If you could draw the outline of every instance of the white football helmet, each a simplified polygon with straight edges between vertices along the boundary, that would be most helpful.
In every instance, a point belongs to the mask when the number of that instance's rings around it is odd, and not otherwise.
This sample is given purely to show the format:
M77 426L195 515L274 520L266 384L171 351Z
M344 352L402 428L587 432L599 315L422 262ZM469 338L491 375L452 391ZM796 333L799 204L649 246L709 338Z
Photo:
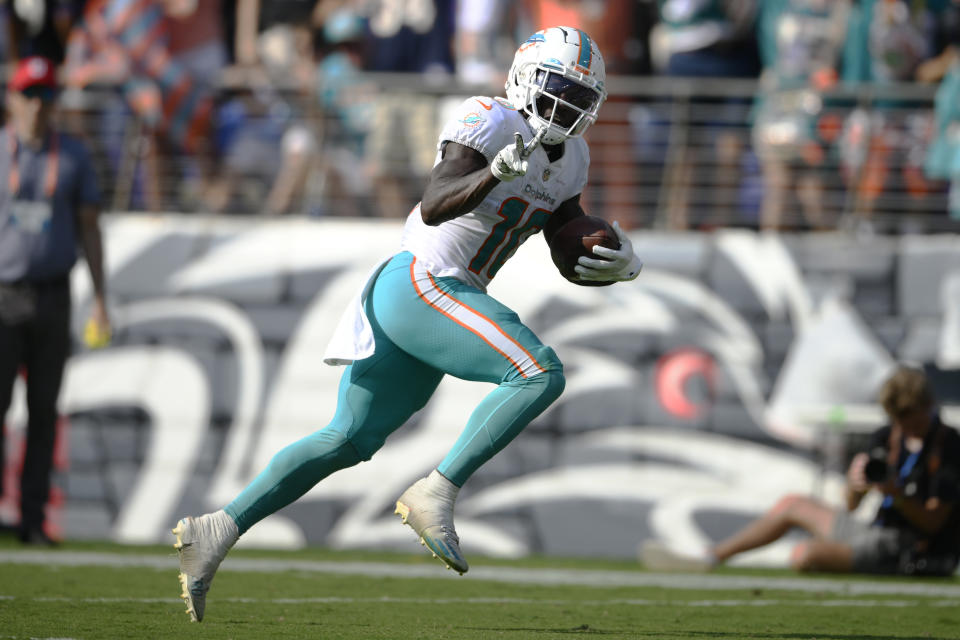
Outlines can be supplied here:
M580 136L596 119L600 107L607 97L605 85L605 65L598 47L586 33L578 29L567 27L552 27L535 33L517 50L505 84L507 98L517 109L526 114L531 125L535 130L546 129L542 142L546 144L558 144L571 137Z

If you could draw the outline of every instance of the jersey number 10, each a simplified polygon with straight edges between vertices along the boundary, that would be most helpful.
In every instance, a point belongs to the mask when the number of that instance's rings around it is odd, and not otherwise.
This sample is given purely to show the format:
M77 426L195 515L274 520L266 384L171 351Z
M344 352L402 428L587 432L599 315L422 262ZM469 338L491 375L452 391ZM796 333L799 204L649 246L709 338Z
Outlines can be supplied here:
M524 220L524 215L530 204L521 198L511 197L504 201L497 214L503 219L495 225L470 262L469 269L473 272L479 274L487 267L487 277L493 278L506 261L527 238L543 228L552 212L544 209L536 209Z

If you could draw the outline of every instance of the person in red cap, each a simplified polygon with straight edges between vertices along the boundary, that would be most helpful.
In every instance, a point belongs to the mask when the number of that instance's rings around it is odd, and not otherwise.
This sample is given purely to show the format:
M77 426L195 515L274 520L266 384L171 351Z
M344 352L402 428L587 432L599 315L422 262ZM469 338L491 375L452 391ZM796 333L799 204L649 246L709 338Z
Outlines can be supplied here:
M58 84L55 65L47 58L31 57L19 62L8 84L6 98L7 124L0 132L0 423L9 408L15 378L22 367L26 373L28 419L25 451L20 479L20 509L19 538L26 544L53 544L45 525L45 507L49 494L57 416L57 403L65 363L70 351L70 321L71 299L69 276L81 248L92 276L94 296L87 333L90 343L103 344L111 329L106 308L101 236L99 227L100 194L89 151L80 140L58 131L53 121ZM4 461L4 440L0 437L0 461Z
M25 59L17 66L9 84L8 89L13 92L20 93L28 92L33 95L35 89L42 89L49 94L50 101L57 87L56 68L47 58L39 57L30 57Z

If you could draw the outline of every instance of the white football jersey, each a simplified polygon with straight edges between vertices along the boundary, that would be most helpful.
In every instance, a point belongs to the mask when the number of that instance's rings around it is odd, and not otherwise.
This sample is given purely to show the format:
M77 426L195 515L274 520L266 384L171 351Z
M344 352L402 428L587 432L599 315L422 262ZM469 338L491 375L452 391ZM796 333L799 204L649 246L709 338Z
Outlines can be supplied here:
M541 230L559 205L582 191L586 183L589 164L589 151L586 143L580 136L566 140L563 156L552 164L541 146L535 149L529 159L527 175L497 185L473 211L436 226L428 226L422 221L419 203L407 218L400 248L414 254L434 276L451 276L483 290L501 267L529 237ZM478 150L490 162L503 147L515 144L515 133L519 132L526 143L535 133L522 114L503 98L472 97L461 104L440 133L436 163L441 159L440 150L445 142L453 142Z

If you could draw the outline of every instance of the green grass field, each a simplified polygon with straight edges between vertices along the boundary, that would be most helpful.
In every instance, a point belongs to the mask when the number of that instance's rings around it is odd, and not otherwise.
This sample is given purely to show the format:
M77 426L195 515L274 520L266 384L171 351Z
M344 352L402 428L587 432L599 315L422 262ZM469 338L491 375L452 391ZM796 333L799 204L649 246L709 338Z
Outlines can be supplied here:
M708 575L653 574L627 561L541 558L511 561L471 557L471 572L458 577L427 555L345 552L316 549L294 552L234 551L221 568L208 599L205 622L191 623L179 598L175 552L170 548L71 543L52 551L38 551L0 540L0 640L36 638L156 638L487 639L545 639L584 636L669 640L710 638L751 639L885 640L907 638L960 639L960 581L842 578L823 576L799 577L791 572L725 569Z

